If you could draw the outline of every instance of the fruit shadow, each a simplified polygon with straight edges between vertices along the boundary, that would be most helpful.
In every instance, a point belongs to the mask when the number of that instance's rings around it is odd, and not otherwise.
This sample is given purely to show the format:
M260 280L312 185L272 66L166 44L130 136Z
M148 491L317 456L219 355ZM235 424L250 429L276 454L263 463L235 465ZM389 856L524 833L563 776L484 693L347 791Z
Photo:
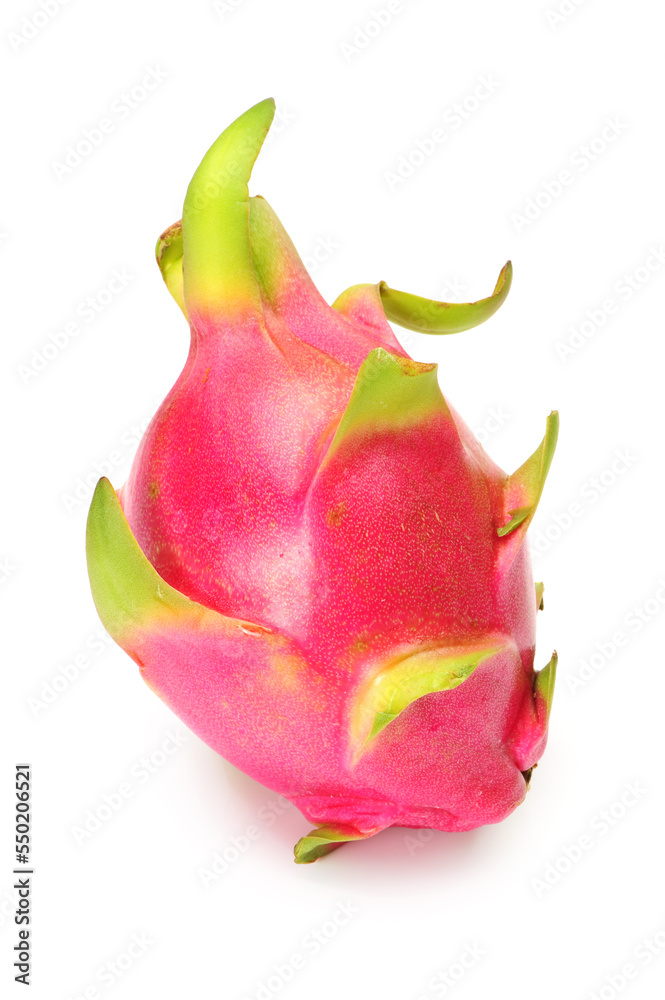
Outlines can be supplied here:
M496 827L489 826L461 833L393 827L365 840L345 844L311 865L294 866L299 873L309 872L318 883L348 881L349 887L362 883L368 887L379 888L386 885L386 873L390 873L391 893L400 880L413 888L415 882L430 885L433 876L443 879L464 877L465 870L477 872L479 860L486 857ZM215 789L225 785L230 795L242 803L242 811L251 823L269 803L280 801L279 794L260 784L217 755L212 754L206 761L205 774L200 776L214 799ZM286 864L293 865L293 848L296 842L311 830L311 825L295 806L288 805L266 833L275 846L274 857L281 857Z

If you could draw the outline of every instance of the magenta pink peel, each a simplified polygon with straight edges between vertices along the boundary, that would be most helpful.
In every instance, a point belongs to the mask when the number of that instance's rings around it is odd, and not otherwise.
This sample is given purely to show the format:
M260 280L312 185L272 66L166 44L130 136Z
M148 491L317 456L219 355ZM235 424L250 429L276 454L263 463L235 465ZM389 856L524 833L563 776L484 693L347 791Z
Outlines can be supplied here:
M387 320L424 332L447 335L488 319L508 295L513 270L507 263L491 297L464 305L434 302L378 284L352 286L330 307L319 295L281 224L264 199L248 196L248 178L274 115L273 101L263 101L238 118L210 149L189 186L181 219L158 240L157 257L166 284L191 324L190 351L183 371L143 436L127 483L116 494L107 479L99 482L88 520L88 565L95 603L106 629L137 663L146 682L196 734L233 764L294 802L316 829L296 844L296 861L311 862L346 841L363 839L393 825L459 831L502 820L524 799L531 770L545 749L557 654L542 671L534 672L535 625L543 585L534 585L525 535L539 501L556 444L558 416L550 413L541 445L511 477L496 466L439 391L436 366L412 361L398 342Z

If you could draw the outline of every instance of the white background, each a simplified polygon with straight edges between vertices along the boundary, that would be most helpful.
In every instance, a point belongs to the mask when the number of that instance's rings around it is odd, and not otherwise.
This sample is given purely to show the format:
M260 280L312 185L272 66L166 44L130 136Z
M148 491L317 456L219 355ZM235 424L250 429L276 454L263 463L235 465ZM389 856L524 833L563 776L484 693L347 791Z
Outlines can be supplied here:
M646 0L565 0L558 24L553 1L403 0L386 26L357 34L387 2L318 4L308 0L167 3L163 0L71 0L46 19L35 2L11 0L2 10L3 155L0 259L3 279L3 508L1 542L5 730L12 736L1 773L0 976L12 980L13 764L28 759L34 774L33 998L136 998L375 997L410 1000L448 995L463 998L657 998L665 978L662 606L665 554L663 539L663 250L662 20L659 8ZM544 666L555 646L561 658L548 747L525 803L503 824L460 835L393 830L344 848L313 866L294 866L291 846L310 826L292 806L269 824L264 807L277 797L228 765L192 735L169 757L159 751L169 734L186 731L140 680L135 664L104 636L89 594L84 557L86 485L106 470L117 487L126 479L140 429L174 382L187 355L188 331L153 262L157 234L179 217L187 182L210 143L242 110L273 94L284 119L257 164L250 191L266 195L305 258L324 242L336 245L311 269L329 302L351 283L382 280L415 293L464 301L488 295L506 258L515 264L513 291L498 315L479 329L445 339L397 333L417 360L438 361L442 389L506 471L515 469L539 444L550 409L561 411L560 443L531 536L537 577L547 585L535 665ZM253 824L261 836L205 888L200 873ZM114 124L99 146L66 173L54 166L104 117ZM82 300L102 294L115 268L132 279L90 323L79 312ZM448 137L399 184L385 177L408 159L436 127ZM83 839L77 829L127 782L131 795L99 829ZM333 919L342 903L355 912L315 954L306 937ZM259 988L299 951L306 965L269 994ZM151 69L163 80L129 111L123 101ZM79 332L42 365L35 358L72 321ZM107 963L126 965L132 934L149 942L118 979ZM485 100L472 99L481 77L494 81ZM571 352L556 350L588 321ZM613 141L598 140L609 119L615 123ZM561 191L553 183L563 169L573 178Z

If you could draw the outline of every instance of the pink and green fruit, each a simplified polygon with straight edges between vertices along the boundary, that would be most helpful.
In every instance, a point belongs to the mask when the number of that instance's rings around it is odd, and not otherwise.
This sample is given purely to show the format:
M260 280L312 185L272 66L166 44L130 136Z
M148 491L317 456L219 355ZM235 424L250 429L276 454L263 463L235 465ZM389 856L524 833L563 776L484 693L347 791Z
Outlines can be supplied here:
M97 485L88 520L87 553L93 597L105 629L136 662L145 681L200 738L234 765L292 801L316 828L296 845L296 861L311 862L343 842L369 837L392 825L460 832L502 820L524 799L531 771L545 749L557 655L539 672L534 671L535 624L543 586L534 584L525 536L544 486L557 439L558 414L548 416L544 439L529 459L510 476L496 466L439 390L436 365L414 362L398 342L387 320L423 333L449 335L489 319L508 295L513 270L506 264L490 297L466 305L435 302L379 284L355 284L329 306L319 294L277 217L262 196L248 196L248 178L274 116L274 102L266 99L228 126L204 157L187 190L182 216L157 241L157 258L165 283L189 322L192 340L183 370L140 442L128 481L116 493L106 478Z

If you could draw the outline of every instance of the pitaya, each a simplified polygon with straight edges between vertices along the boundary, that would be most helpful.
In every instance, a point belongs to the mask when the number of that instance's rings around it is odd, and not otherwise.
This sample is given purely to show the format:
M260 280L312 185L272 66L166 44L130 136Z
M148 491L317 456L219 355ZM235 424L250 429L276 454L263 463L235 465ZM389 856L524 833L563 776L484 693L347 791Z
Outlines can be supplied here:
M468 329L492 315L508 295L512 266L504 266L492 296L471 304L445 304L392 290L384 283L352 286L330 308L319 295L289 238L265 199L248 196L248 178L274 115L274 102L266 99L238 118L209 149L188 188L182 218L159 238L156 254L165 282L191 325L191 345L185 368L144 434L127 483L116 495L107 478L99 481L90 510L87 539L89 574L98 614L111 635L138 664L145 680L194 732L230 762L292 801L316 828L295 846L297 862L311 862L345 841L368 837L392 825L460 831L503 820L524 798L532 769L544 751L557 657L538 673L533 670L536 613L543 587L533 582L525 535L543 488L557 438L558 414L550 414L542 444L511 477L503 474L440 393L436 365L414 362L393 335L387 318L416 331L441 334Z

